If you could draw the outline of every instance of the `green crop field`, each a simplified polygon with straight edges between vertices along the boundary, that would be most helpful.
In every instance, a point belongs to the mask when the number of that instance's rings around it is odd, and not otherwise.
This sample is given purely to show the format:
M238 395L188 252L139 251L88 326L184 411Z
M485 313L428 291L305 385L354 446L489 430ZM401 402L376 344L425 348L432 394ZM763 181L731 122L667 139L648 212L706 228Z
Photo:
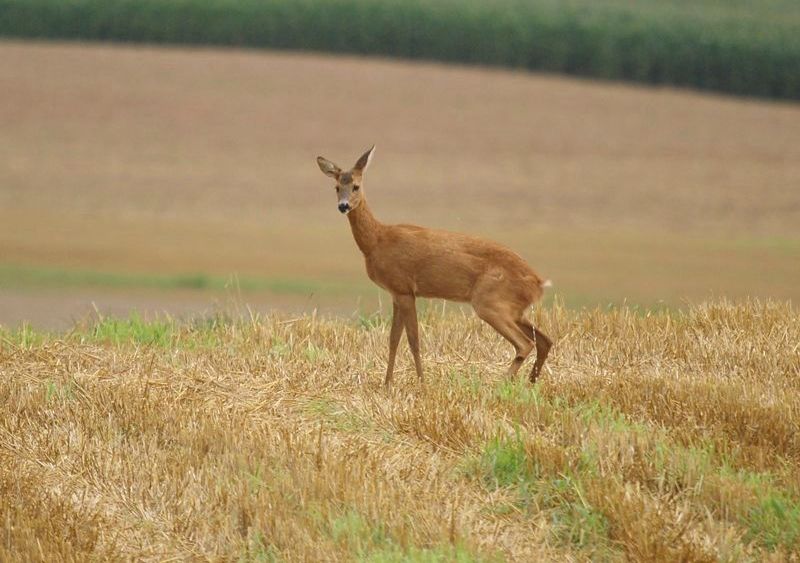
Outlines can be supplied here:
M758 2L706 0L691 2L685 0L624 2L619 0L503 0L489 3L476 0L74 0L0 0L0 35L12 37L229 45L378 55L514 67L659 84L673 84L755 96L799 99L800 95L800 4L789 0L769 0Z

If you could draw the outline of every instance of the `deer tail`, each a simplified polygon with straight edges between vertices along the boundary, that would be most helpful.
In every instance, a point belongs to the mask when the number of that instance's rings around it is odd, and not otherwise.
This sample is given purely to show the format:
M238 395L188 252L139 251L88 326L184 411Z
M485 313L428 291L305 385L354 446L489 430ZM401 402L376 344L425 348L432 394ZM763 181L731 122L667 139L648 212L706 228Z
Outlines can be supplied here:
M530 296L531 302L535 302L542 298L544 293L544 289L552 286L552 282L549 280L544 280L536 276L532 276L530 288L531 293Z

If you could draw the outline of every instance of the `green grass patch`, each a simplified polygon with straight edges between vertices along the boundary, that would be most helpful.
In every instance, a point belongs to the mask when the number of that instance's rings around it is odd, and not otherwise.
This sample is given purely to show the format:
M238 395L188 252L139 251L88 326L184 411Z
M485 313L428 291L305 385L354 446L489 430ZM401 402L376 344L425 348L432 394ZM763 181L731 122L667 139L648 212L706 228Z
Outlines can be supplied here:
M188 323L183 323L167 318L146 319L135 312L126 318L110 317L102 317L88 325L76 327L67 337L83 342L95 342L119 346L129 344L136 344L168 348L173 346L186 349L203 348L209 349L218 346L220 342L219 330L221 321L215 318L201 319ZM40 345L49 339L55 337L46 332L31 328L28 324L24 324L14 329L0 328L0 347L8 345L25 349Z
M8 329L0 326L0 348L4 346L9 345L26 349L31 347L40 345L47 338L47 334L41 331L35 330L28 324L23 324L18 327L13 329Z
M572 407L572 410L578 418L584 422L587 426L591 424L597 425L607 430L619 432L625 432L648 431L640 425L629 421L624 414L612 406L596 400L591 401L578 403Z
M54 401L67 401L75 399L74 382L70 381L63 383L55 381L48 381L45 385L45 399L47 403Z
M301 355L308 361L313 363L317 363L330 357L330 355L326 349L309 341L304 348Z
M366 563L474 563L482 561L496 561L496 558L488 559L478 556L461 543L436 545L424 547L409 545L403 545L394 538L386 526L379 522L372 522L354 508L348 508L328 520L327 525L323 524L333 541L351 552L354 561ZM323 518L317 513L315 518L319 521Z
M197 290L217 291L267 292L291 295L324 294L328 295L353 294L363 290L366 286L362 284L354 284L332 281L322 281L282 278L266 278L210 275L201 273L187 274L159 274L119 273L79 270L3 265L0 268L0 287L29 289L33 288L98 287L118 289Z
M237 560L240 563L278 563L281 559L276 548L267 543L263 535L260 531L255 531L251 530L248 534L248 542L246 548Z
M782 491L767 489L761 493L760 500L740 519L747 529L746 539L760 544L771 550L783 548L790 552L800 551L800 503Z
M530 405L537 406L548 401L541 396L537 386L532 385L526 380L516 378L514 379L503 379L495 388L495 395L499 400L521 405Z
M724 471L727 466L720 464L712 444L704 444L685 446L680 446L666 442L662 439L655 444L652 454L652 459L655 470L662 478L666 486L677 491L683 491L696 485L704 476L719 471Z
M489 489L506 488L512 496L511 505L501 503L493 510L497 514L507 514L517 510L532 512L547 511L552 538L557 544L573 546L588 553L610 553L612 548L609 536L609 523L605 515L587 502L580 482L577 478L567 474L546 474L527 451L519 433L512 438L501 438L492 440L485 445L479 458L468 463L468 472L479 477Z
M471 367L467 370L463 371L452 369L449 371L448 378L456 388L465 392L468 396L475 397L479 397L483 393L486 383L485 379L475 367Z
M368 331L389 325L391 322L391 316L387 317L383 315L379 310L370 314L359 312L356 319L356 326L363 330Z
M257 464L254 468L243 471L247 482L248 489L251 494L255 494L262 488L266 486L265 476L261 465Z
M712 511L743 526L746 531L745 538L772 550L783 549L791 552L800 548L800 504L794 496L779 486L776 475L732 468L736 462L735 454L718 451L713 442L709 440L687 445L677 444L671 441L666 431L629 420L615 409L596 401L572 406L565 416L581 419L587 425L597 425L604 433L628 436L631 443L649 444L641 456L653 465L651 482L640 482L646 486L654 486L657 482L660 489L694 497ZM560 503L547 502L557 505L553 529L571 543L581 544L585 539L582 533L604 537L609 525L602 514L598 514L582 501L580 491L577 487L574 494L567 494ZM582 478L597 476L598 453L590 443L583 451L575 473ZM560 497L570 488L563 484L545 489Z
M291 345L282 338L278 336L272 336L270 342L269 351L270 355L276 358L283 358L288 356L291 352Z
M88 336L91 340L118 345L131 343L156 346L164 348L171 346L175 342L176 332L175 322L165 320L155 320L147 321L140 317L137 313L133 313L128 319L104 318L98 321L88 332Z
M711 509L742 525L746 531L745 538L771 550L784 549L790 552L800 549L800 504L794 496L779 486L775 475L732 468L736 461L734 454L718 451L713 442L707 441L686 445L674 444L666 432L628 419L613 407L594 401L572 405L564 411L564 417L581 420L587 427L596 426L606 435L628 436L632 445L639 436L638 444L649 444L642 454L653 466L652 485L657 481L662 489L694 497ZM607 537L608 525L606 518L585 502L580 487L580 480L597 476L598 451L590 444L583 448L573 476L562 477L537 485L539 497L545 506L552 506L553 531L561 541L581 546L596 545Z
M95 342L120 346L131 344L191 350L199 349L208 350L217 349L221 344L225 328L233 322L222 316L215 316L183 322L168 318L146 319L135 312L126 318L110 317L102 317L86 327L78 327L68 336L83 342Z
M490 441L484 448L479 461L478 469L482 476L485 483L491 488L497 488L521 485L528 483L535 479L538 474L538 470L533 461L528 456L519 434L512 438L496 438Z
M380 523L369 523L357 510L350 509L335 518L330 522L330 535L336 543L345 544L353 553L362 554L372 551L376 547L380 548L392 542L388 533Z
M610 546L609 533L609 522L605 515L586 502L579 483L568 477L563 477L549 481L542 491L545 505L553 508L550 512L551 533L557 543L564 545L571 545L583 549L607 550Z

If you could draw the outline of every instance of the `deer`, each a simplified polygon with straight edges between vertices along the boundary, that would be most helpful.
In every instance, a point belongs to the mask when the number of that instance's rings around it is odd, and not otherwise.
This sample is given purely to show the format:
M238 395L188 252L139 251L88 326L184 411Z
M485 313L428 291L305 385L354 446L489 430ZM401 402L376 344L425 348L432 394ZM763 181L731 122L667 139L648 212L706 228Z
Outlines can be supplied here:
M318 166L324 174L334 179L338 210L348 218L355 242L364 257L368 277L391 295L393 307L389 343L389 353L384 385L388 388L392 383L397 349L404 329L412 353L417 377L423 383L423 369L420 357L419 334L416 304L417 297L442 299L470 304L479 318L487 323L514 347L515 355L507 371L508 377L514 377L528 356L536 349L536 359L528 377L532 385L537 381L553 342L524 316L527 309L542 297L544 288L551 286L551 282L538 276L521 256L498 243L464 234L406 224L385 224L376 219L368 206L364 190L364 176L376 150L374 146L362 155L351 169L346 171L324 157L317 157Z

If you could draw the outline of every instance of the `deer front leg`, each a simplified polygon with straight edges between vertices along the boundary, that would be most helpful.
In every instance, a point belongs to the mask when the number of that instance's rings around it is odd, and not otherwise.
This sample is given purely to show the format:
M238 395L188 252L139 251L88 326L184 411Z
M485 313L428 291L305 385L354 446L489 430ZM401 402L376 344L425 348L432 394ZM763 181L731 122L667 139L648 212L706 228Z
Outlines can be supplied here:
M403 318L402 309L398 307L397 301L393 299L393 304L392 323L389 341L389 354L385 384L388 387L391 383L398 344L403 331Z
M407 296L397 296L397 304L402 312L403 320L410 349L414 358L415 366L419 380L422 381L423 377L422 367L419 350L418 324L415 301L415 298L412 294Z

